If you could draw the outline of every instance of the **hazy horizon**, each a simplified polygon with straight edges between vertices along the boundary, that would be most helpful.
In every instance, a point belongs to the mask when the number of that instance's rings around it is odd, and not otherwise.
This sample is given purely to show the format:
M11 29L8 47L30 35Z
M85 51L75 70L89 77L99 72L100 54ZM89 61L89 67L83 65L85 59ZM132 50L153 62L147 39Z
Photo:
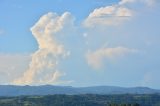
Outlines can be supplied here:
M133 87L148 87L156 89L160 89L160 85L158 84L160 81L159 75L160 75L160 19L160 1L156 0L75 0L77 1L69 0L41 0L37 1L31 0L24 1L18 0L1 0L0 3L0 79L0 85L50 85L71 86L78 87L107 85L108 86Z

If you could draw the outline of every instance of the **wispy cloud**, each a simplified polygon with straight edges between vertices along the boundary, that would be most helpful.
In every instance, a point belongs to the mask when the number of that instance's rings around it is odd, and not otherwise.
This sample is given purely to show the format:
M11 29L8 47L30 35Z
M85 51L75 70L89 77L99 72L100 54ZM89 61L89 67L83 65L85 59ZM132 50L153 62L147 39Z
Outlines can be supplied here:
M145 71L147 72L143 74L145 75L143 75L141 80L140 83L141 86L147 86L154 87L152 86L158 87L157 83L158 84L160 80L159 78L159 74L157 74L158 72L158 70L152 70L150 71Z
M28 54L5 54L7 53L3 54L5 53L2 54L1 52L0 57L0 73L3 73L1 74L0 75L0 83L7 84L8 84L13 81L14 78L16 78L23 73L23 71L27 69L29 62L31 58L32 57Z
M138 50L122 47L117 47L113 48L102 48L92 52L89 51L86 56L87 61L90 66L96 69L100 68L103 64L103 60L106 59L110 60L114 59L118 59L120 57L125 56L130 53L136 53L137 51Z
M5 32L3 29L0 29L0 35L3 35Z

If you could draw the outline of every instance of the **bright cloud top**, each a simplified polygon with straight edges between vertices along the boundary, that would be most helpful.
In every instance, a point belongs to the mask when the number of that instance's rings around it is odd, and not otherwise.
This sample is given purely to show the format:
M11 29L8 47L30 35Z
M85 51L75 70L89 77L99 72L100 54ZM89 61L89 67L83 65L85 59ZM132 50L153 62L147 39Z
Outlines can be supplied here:
M67 12L60 16L55 13L51 13L51 12L41 17L37 23L31 28L32 33L36 40L37 40L39 48L36 52L32 54L32 59L30 63L29 69L24 72L23 76L13 81L15 82L12 83L17 84L44 84L42 83L49 84L54 84L61 83L63 82L59 80L60 77L66 75L57 69L57 65L58 65L60 59L67 56L68 54L69 53L65 50L64 45L60 44L56 38L57 35L58 37L58 33L65 29L66 25L67 27L71 25L72 25L73 18L72 18L71 14Z

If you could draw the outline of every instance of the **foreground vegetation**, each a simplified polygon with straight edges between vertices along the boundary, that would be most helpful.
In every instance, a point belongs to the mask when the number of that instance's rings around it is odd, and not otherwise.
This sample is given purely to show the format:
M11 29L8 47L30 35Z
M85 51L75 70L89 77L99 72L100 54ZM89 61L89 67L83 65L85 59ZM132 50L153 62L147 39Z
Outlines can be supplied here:
M150 94L140 95L136 94L132 95L131 94L115 95L94 95L86 94L84 95L55 95L37 96L26 96L8 97L0 97L0 106L160 106L160 95L158 94Z

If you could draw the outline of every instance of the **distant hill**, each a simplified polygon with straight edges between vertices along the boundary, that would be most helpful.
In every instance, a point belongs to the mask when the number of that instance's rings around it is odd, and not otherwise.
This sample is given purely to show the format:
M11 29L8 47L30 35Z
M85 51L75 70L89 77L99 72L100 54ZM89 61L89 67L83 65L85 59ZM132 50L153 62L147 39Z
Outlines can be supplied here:
M160 95L160 90L153 89L146 87L133 87L127 88L123 87L109 86L100 86L84 87L80 87L62 86L45 85L39 86L24 86L6 85L0 85L0 96L11 96L28 95L45 95L62 94L66 94L70 95L77 94L152 94L159 93Z

